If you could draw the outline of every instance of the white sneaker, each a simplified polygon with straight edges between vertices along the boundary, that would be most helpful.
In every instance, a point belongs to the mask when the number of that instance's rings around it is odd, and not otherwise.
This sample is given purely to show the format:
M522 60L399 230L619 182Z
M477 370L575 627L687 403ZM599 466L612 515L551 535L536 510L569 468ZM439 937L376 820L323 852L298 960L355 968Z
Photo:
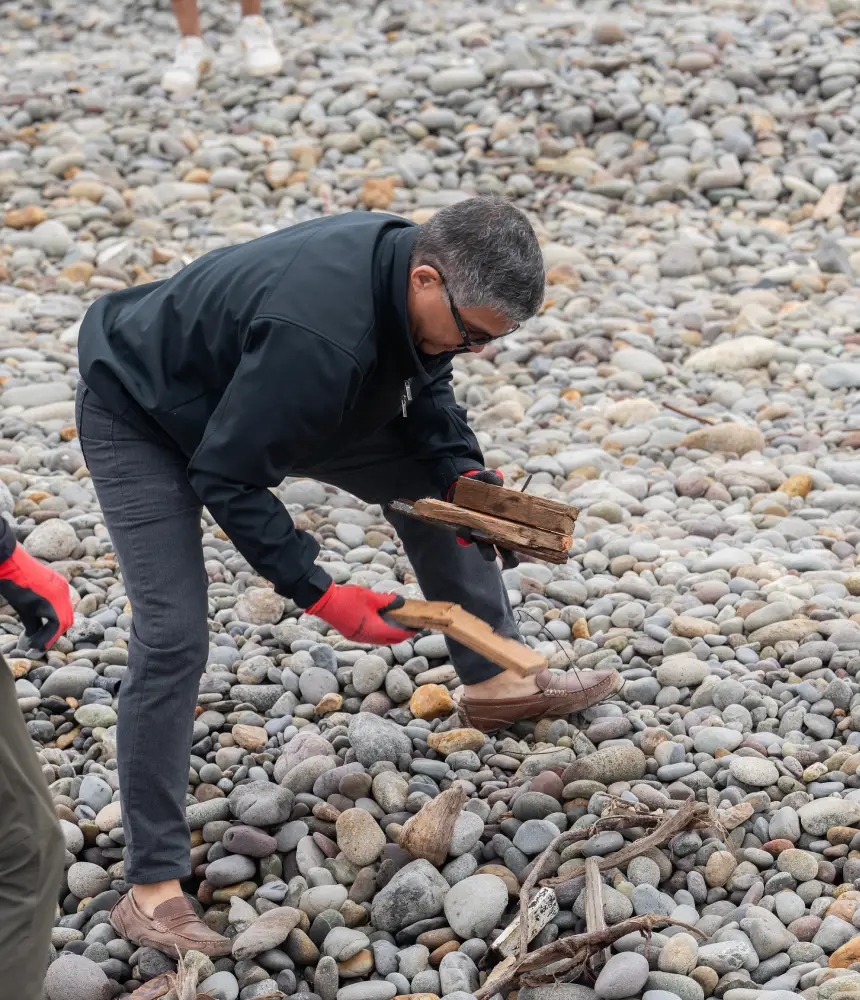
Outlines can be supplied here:
M212 67L213 54L202 38L195 36L184 36L177 45L174 62L162 77L161 86L165 91L172 92L197 90L201 77L209 73Z
M261 16L245 16L241 20L237 36L243 51L246 71L249 75L257 77L276 75L281 71L283 60L274 43L271 29Z

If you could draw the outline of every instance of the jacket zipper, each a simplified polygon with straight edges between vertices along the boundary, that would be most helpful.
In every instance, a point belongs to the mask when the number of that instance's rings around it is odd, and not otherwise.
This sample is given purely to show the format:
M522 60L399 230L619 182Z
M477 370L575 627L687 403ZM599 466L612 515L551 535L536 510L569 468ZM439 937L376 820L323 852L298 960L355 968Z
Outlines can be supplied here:
M403 389L401 395L401 405L403 418L407 418L407 406L412 400L411 379L407 379L404 383Z

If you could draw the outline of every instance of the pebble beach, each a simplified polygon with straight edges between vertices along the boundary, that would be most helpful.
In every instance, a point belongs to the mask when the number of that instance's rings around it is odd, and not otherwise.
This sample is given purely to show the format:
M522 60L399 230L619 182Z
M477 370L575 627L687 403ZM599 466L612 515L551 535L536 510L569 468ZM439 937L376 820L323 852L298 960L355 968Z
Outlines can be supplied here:
M78 326L89 304L108 292L169 277L201 254L328 214L385 210L422 223L440 208L478 194L508 198L528 215L543 245L549 284L541 313L504 341L456 361L454 384L491 466L503 470L507 484L579 509L568 564L523 563L502 573L525 641L561 670L618 669L625 686L607 701L571 718L523 723L489 736L467 727L455 712L458 682L443 636L428 632L389 648L357 645L272 591L204 510L201 529L209 583L210 655L199 693L186 801L194 875L182 886L207 924L234 941L231 957L188 959L206 1000L470 1000L860 1000L860 4L855 0L504 1L314 1L264 7L286 64L276 79L246 78L234 38L239 5L213 0L200 13L218 62L198 93L175 99L158 85L177 41L168 3L8 2L0 10L0 510L27 551L70 579L75 625L43 656L27 649L17 617L0 607L0 644L66 840L45 1000L109 1000L169 981L176 958L122 939L107 921L110 908L127 890L116 756L117 711L133 614L74 429ZM380 508L312 480L287 480L275 489L298 525L322 541L320 561L335 581L421 597L403 548ZM624 933L574 982L485 984L504 956L496 940L518 915L520 891L540 858L544 916L532 930L531 952L593 928L595 892L581 872L595 858L605 927L651 915L674 921L650 934ZM704 819L630 859L612 862L692 799ZM449 823L430 823L441 797L457 804ZM589 831L555 851L555 837ZM615 830L620 815L648 818Z

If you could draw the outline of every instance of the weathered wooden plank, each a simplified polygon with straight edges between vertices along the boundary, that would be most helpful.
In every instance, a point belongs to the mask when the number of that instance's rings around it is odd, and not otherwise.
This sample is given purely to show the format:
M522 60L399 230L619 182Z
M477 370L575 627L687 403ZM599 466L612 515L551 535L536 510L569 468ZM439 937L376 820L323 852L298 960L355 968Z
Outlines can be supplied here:
M531 547L523 545L512 545L509 540L472 528L476 540L496 545L500 548L514 550L521 555L530 560L540 560L558 564L567 564L569 556L566 550L559 550ZM437 516L429 517L416 513L413 502L401 500L389 501L388 506L391 511L408 516L443 529L455 532L459 526Z
M441 632L452 639L483 655L504 669L508 669L525 676L537 672L547 667L547 659L530 647L495 632L488 624L456 604L408 600L400 607L386 611L384 617L396 624L412 629L431 628Z
M529 646L498 634L486 623L456 605L452 620L444 630L446 635L484 656L503 668L512 670L522 675L537 673L547 667L547 660Z
M578 510L560 503L514 490L492 485L468 476L461 476L456 483L453 499L454 503L467 509L524 525L566 535L572 533Z
M508 547L517 549L523 545L528 548L567 551L572 546L572 535L559 533L519 524L489 515L480 513L438 500L426 498L417 501L413 504L416 513L431 519L478 529L498 539Z
M429 601L413 599L407 599L401 607L385 612L385 617L391 619L401 626L411 629L430 629L441 630L450 623L452 610L455 606L452 602Z

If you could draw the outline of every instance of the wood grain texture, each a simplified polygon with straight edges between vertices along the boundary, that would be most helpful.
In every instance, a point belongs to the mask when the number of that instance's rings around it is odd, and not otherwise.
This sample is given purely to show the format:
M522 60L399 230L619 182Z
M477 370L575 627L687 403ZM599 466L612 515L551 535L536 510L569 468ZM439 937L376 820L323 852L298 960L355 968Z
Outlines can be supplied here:
M442 501L427 498L416 501L413 506L417 514L432 519L460 525L480 530L491 536L500 540L509 548L517 548L524 546L528 548L552 550L564 552L572 546L572 536L516 523L489 515L473 511Z
M547 887L542 887L528 900L526 925L527 929L526 936L529 942L533 940L546 924L550 922L559 912L559 904L554 890ZM505 957L515 955L519 945L520 937L519 932L521 917L519 913L493 943L493 948Z
M521 675L534 674L547 667L547 659L525 644L498 634L484 621L464 610L460 605L443 602L429 602L417 600L407 600L402 607L386 611L384 617L398 625L413 629L430 628L441 632L452 639L483 655L504 669L511 670Z
M486 514L526 526L542 529L564 535L572 533L578 510L564 504L503 487L495 486L464 475L456 483L453 499L455 504L473 511Z
M536 560L559 564L567 564L569 556L566 550L540 548L517 544L513 544L508 540L478 529L472 529L476 540L495 545L499 548L514 550L522 556L530 560ZM402 500L395 500L388 503L389 509L395 513L402 514L414 519L451 531L456 531L459 525L435 514L431 517L422 515L416 512L413 502Z

